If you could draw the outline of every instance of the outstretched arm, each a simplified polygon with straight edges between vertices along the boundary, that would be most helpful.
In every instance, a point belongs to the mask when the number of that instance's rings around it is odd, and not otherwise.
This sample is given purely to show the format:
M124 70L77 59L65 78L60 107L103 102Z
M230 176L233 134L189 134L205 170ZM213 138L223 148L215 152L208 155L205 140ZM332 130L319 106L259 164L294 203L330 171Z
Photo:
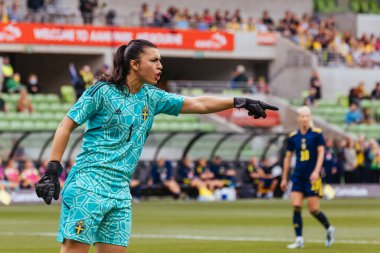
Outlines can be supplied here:
M186 97L183 104L181 111L181 113L188 114L194 113L195 114L205 114L217 112L232 108L233 108L233 98L223 98L208 96L200 96L198 97Z
M246 98L239 97L231 98L223 98L208 96L201 96L197 97L186 97L182 106L181 113L188 114L192 113L197 114L205 114L217 112L232 108L245 109L247 110L249 115L257 119L261 117L265 118L266 114L265 110L273 110L277 111L279 109L277 107L270 105L258 100L254 100Z

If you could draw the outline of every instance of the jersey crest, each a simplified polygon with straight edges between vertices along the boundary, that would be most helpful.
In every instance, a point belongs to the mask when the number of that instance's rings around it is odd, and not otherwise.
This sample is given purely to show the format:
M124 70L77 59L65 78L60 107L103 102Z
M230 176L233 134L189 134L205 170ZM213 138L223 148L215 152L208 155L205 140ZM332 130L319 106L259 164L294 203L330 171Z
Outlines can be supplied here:
M147 106L145 105L142 110L142 117L145 122L148 117L149 115L149 110Z

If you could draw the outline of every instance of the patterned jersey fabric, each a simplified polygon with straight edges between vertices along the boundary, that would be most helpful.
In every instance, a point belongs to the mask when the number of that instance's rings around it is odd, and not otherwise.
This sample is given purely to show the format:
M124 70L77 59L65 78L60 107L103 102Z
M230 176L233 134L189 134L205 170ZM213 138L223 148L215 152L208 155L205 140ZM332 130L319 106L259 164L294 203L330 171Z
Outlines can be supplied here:
M76 162L71 171L68 180L74 176L78 187L94 192L106 197L118 199L131 199L129 188L129 183L139 159L141 152L153 123L154 116L161 113L173 115L179 115L185 97L163 91L150 85L144 85L138 93L132 94L125 90L121 91L113 84L102 82L98 82L86 90L77 102L66 115L79 125L88 122L83 138L82 151L76 158Z

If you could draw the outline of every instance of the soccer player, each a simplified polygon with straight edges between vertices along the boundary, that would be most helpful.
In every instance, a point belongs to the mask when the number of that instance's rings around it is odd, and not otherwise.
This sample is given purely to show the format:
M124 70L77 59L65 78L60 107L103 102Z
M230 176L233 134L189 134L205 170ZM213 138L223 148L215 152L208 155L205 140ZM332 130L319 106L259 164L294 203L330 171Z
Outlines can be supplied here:
M266 117L266 110L279 110L277 108L260 101L243 98L221 98L209 96L187 97L164 92L154 86L160 78L162 68L160 52L154 44L145 40L131 40L128 45L122 45L118 48L114 57L114 68L111 74L100 77L98 82L87 89L62 121L56 131L46 172L36 187L37 196L42 197L47 204L51 204L52 199L58 199L60 193L59 176L63 169L60 163L71 133L77 126L87 123L87 128L83 136L82 152L76 157L76 162L71 170L62 191L62 205L59 230L57 239L61 244L61 253L75 252L79 253L88 252L90 245L95 244L98 253L112 252L117 253L126 252L130 235L132 211L129 184L152 125L154 116L161 113L173 115L184 113L204 114L222 111L233 107L246 109L249 115L255 118Z
M299 129L290 133L289 135L286 155L284 160L283 173L281 184L282 191L286 191L288 174L294 151L296 155L296 164L294 172L291 176L291 180L293 184L291 192L291 199L294 210L293 213L293 223L296 235L296 239L294 243L290 244L287 248L292 249L304 247L304 240L302 236L302 222L301 211L303 198L307 198L309 211L325 228L327 232L326 242L326 246L330 247L334 240L335 228L329 222L326 216L320 209L320 197L322 197L322 182L320 177L320 173L324 158L325 144L321 129L313 127L310 109L305 106L298 109L298 119Z

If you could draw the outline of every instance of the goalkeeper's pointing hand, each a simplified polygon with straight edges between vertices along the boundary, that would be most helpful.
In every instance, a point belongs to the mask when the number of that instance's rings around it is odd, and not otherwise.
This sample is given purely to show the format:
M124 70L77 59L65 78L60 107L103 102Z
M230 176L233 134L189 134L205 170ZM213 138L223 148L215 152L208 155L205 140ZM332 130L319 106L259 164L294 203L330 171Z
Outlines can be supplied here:
M39 198L42 197L46 204L50 205L52 201L52 197L53 198L58 201L60 192L60 187L59 176L63 170L63 168L61 165L58 161L50 161L47 165L46 171L42 178L39 181L36 186L36 193Z
M280 110L277 107L273 106L261 101L257 100L253 100L248 98L236 97L234 99L234 108L238 108L239 109L243 108L247 110L249 116L254 116L255 119L261 118L266 118L267 114L266 114L265 110L271 110L276 111Z

